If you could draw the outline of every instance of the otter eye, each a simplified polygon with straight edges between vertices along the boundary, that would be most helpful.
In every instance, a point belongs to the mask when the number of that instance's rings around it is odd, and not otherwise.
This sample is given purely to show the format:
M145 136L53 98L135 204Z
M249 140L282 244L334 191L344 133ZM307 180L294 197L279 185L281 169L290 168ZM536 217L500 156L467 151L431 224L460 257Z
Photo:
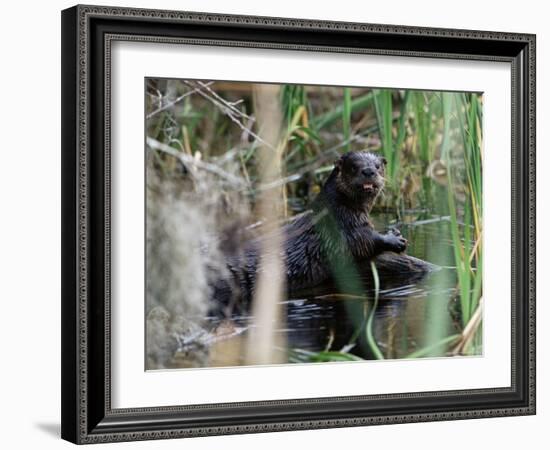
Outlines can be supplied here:
M377 162L375 166L378 171L381 167L382 166L378 163Z

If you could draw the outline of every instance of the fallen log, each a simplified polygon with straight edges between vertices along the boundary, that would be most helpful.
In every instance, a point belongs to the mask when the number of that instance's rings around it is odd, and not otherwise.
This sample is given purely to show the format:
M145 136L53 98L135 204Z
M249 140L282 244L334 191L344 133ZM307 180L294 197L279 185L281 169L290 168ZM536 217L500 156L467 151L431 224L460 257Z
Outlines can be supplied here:
M426 261L401 253L385 252L372 259L378 273L381 291L419 282L430 274L439 270L440 267ZM355 270L339 273L337 279L333 278L326 280L319 284L305 289L296 289L289 291L289 298L310 297L335 294L351 294L356 295L370 292L374 290L374 280L371 265L371 260L364 260L355 265ZM357 292L358 285L362 292Z

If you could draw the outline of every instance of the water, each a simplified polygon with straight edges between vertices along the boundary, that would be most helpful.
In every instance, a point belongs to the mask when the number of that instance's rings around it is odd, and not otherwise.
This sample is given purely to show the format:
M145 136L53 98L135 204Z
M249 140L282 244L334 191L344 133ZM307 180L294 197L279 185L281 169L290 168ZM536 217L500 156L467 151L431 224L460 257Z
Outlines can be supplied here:
M456 278L449 222L444 218L433 217L419 222L414 216L404 217L404 223L397 224L401 232L409 241L407 254L430 262L441 268L421 279L410 281L381 279L381 288L372 326L374 339L384 358L392 359L405 358L415 352L459 331L456 310ZM363 359L373 359L375 355L367 342L365 330L366 319L374 307L373 292L367 292L363 298L352 298L337 293L316 297L287 299L281 305L286 312L285 319L276 331L284 336L291 362L309 362L311 354L319 352L345 352ZM239 365L245 364L244 351L247 334L254 323L253 317L247 314L228 321L212 323L216 331L203 335L203 344L210 348L209 367ZM390 218L384 214L372 217L378 230L382 230L389 224ZM444 349L440 348L422 356L445 356ZM190 348L181 351L189 355ZM184 359L180 366L187 366Z

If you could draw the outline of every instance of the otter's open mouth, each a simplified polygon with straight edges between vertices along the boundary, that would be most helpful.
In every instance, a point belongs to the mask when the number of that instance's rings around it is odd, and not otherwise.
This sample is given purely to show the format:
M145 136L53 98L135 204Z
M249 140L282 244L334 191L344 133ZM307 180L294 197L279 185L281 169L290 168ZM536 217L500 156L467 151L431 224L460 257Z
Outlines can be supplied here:
M368 183L364 183L362 186L364 190L370 192L375 190L375 186L374 183L366 182Z

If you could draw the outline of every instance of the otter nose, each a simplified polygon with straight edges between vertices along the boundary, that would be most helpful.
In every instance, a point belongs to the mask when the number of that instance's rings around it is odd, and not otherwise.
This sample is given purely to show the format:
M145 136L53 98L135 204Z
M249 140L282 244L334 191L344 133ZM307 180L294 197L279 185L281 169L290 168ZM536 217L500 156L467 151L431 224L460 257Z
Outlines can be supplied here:
M362 170L362 174L366 177L369 178L374 176L376 172L375 171L374 169L370 168L365 168Z

